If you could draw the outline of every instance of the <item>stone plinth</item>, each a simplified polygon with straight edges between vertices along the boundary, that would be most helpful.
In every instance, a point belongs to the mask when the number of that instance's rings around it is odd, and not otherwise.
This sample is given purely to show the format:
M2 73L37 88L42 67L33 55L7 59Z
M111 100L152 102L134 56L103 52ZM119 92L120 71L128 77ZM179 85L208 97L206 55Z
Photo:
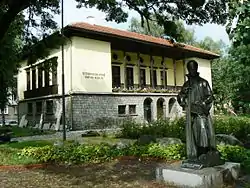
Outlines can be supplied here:
M232 184L231 183L238 179L240 172L240 164L238 163L230 163L228 162L223 165L214 167L206 168L199 170L195 170L183 168L180 167L180 164L175 165L161 166L157 167L156 172L156 177L157 181L163 181L169 184L173 184L182 188L217 188L224 186L222 185L226 183Z

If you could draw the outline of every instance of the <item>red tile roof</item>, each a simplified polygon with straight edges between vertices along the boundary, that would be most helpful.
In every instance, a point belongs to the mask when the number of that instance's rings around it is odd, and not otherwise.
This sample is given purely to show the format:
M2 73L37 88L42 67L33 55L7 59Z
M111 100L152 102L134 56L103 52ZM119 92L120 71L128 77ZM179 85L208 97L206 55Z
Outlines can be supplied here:
M79 22L68 25L70 26L70 27L78 29L82 29L90 31L93 31L105 34L110 34L114 36L124 37L127 38L134 39L140 41L152 43L166 46L170 47L174 47L174 45L168 40L151 36L146 35L133 32L121 30L103 26L93 24L93 25L88 23L82 22ZM203 54L219 57L219 55L210 51L195 47L190 45L184 44L183 44L181 48L182 48L189 51L197 52Z

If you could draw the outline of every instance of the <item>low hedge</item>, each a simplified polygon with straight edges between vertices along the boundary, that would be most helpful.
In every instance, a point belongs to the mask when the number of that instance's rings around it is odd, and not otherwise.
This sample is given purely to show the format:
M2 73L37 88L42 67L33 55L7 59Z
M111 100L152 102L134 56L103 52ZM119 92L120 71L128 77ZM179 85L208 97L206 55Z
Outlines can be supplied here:
M71 144L60 147L55 146L33 147L28 147L23 149L18 155L24 156L31 157L43 163L51 162L62 163L74 164L90 162L99 162L108 161L118 157L125 156L150 157L154 157L169 160L179 160L185 158L185 150L183 144L172 145L165 147L158 144L150 144L145 146L133 145L123 148L116 148L116 146L109 145L104 143L96 145L88 145L84 144L80 145L73 145Z
M248 136L250 133L250 118L248 117L241 116L237 117L233 116L218 116L214 118L214 125L216 134L233 134L235 137L244 142L248 140Z
M182 160L186 158L185 145L183 144L179 144L164 146L157 144L151 144L143 146L134 144L123 148L118 148L114 146L102 143L97 145L90 145L82 144L84 145L74 144L67 144L61 147L55 146L50 145L42 147L29 147L22 149L19 155L23 157L27 157L32 158L41 163L58 163L71 164L92 163L108 161L117 158L124 156L149 157L168 160ZM218 145L217 148L220 153L222 158L226 161L235 162L241 163L244 168L250 173L250 151L246 149L239 146L222 145Z
M153 122L149 124L141 124L131 120L125 120L122 124L122 129L120 134L118 137L134 139L138 138L142 135L153 135L157 137L172 137L179 138L185 142L185 118L181 118L173 121L165 120L158 120ZM250 117L243 117L221 116L217 116L213 118L213 122L215 129L215 134L233 134L235 137L244 142L248 139L248 134L250 134Z
M122 128L120 133L117 137L133 139L137 139L142 135L153 135L157 137L174 137L179 138L184 141L185 139L185 119L181 118L174 121L164 120L158 120L153 122L149 124L144 124L138 123L132 120L124 120L122 124Z

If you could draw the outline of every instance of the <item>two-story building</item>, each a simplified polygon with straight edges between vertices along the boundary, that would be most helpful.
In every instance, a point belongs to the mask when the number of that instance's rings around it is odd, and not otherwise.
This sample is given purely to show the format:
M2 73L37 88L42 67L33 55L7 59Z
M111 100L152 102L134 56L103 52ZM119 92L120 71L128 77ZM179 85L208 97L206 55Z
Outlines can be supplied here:
M118 118L131 117L139 121L150 121L162 118L172 117L181 115L181 109L176 101L176 95L185 80L186 69L185 65L188 60L195 59L199 64L199 70L201 77L207 79L212 87L211 74L211 60L219 57L218 55L211 52L188 45L177 43L172 43L168 40L126 31L85 23L76 23L64 27L64 33L67 39L64 49L66 109L66 119L67 125L73 129L81 129L94 127L96 119L105 118ZM18 76L19 117L25 114L30 123L35 124L39 122L39 118L43 113L45 122L55 122L56 118L60 118L62 109L61 102L62 86L61 82L62 57L61 49L54 49L46 60L39 61L31 65L27 65L27 61L23 60ZM54 71L51 72L43 68L46 64L50 64L52 61L54 65Z

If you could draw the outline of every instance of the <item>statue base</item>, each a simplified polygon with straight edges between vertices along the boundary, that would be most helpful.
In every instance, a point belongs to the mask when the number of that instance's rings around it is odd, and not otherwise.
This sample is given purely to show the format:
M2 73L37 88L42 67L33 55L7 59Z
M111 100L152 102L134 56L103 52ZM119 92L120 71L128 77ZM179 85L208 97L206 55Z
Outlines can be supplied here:
M187 168L197 170L199 170L203 168L212 167L222 165L225 163L220 157L220 155L218 151L209 151L209 152L198 157L198 159L194 159L192 160L190 159L183 161L181 167L183 168Z
M180 163L176 163L171 165L162 165L156 168L156 177L157 181L164 182L168 184L169 185L174 185L180 187L193 188L191 187L200 188L217 188L221 187L226 184L231 185L233 185L238 178L239 178L240 172L240 164L238 163L234 163L226 162L225 164L213 167L204 168L199 170L196 170L188 168L182 168Z

